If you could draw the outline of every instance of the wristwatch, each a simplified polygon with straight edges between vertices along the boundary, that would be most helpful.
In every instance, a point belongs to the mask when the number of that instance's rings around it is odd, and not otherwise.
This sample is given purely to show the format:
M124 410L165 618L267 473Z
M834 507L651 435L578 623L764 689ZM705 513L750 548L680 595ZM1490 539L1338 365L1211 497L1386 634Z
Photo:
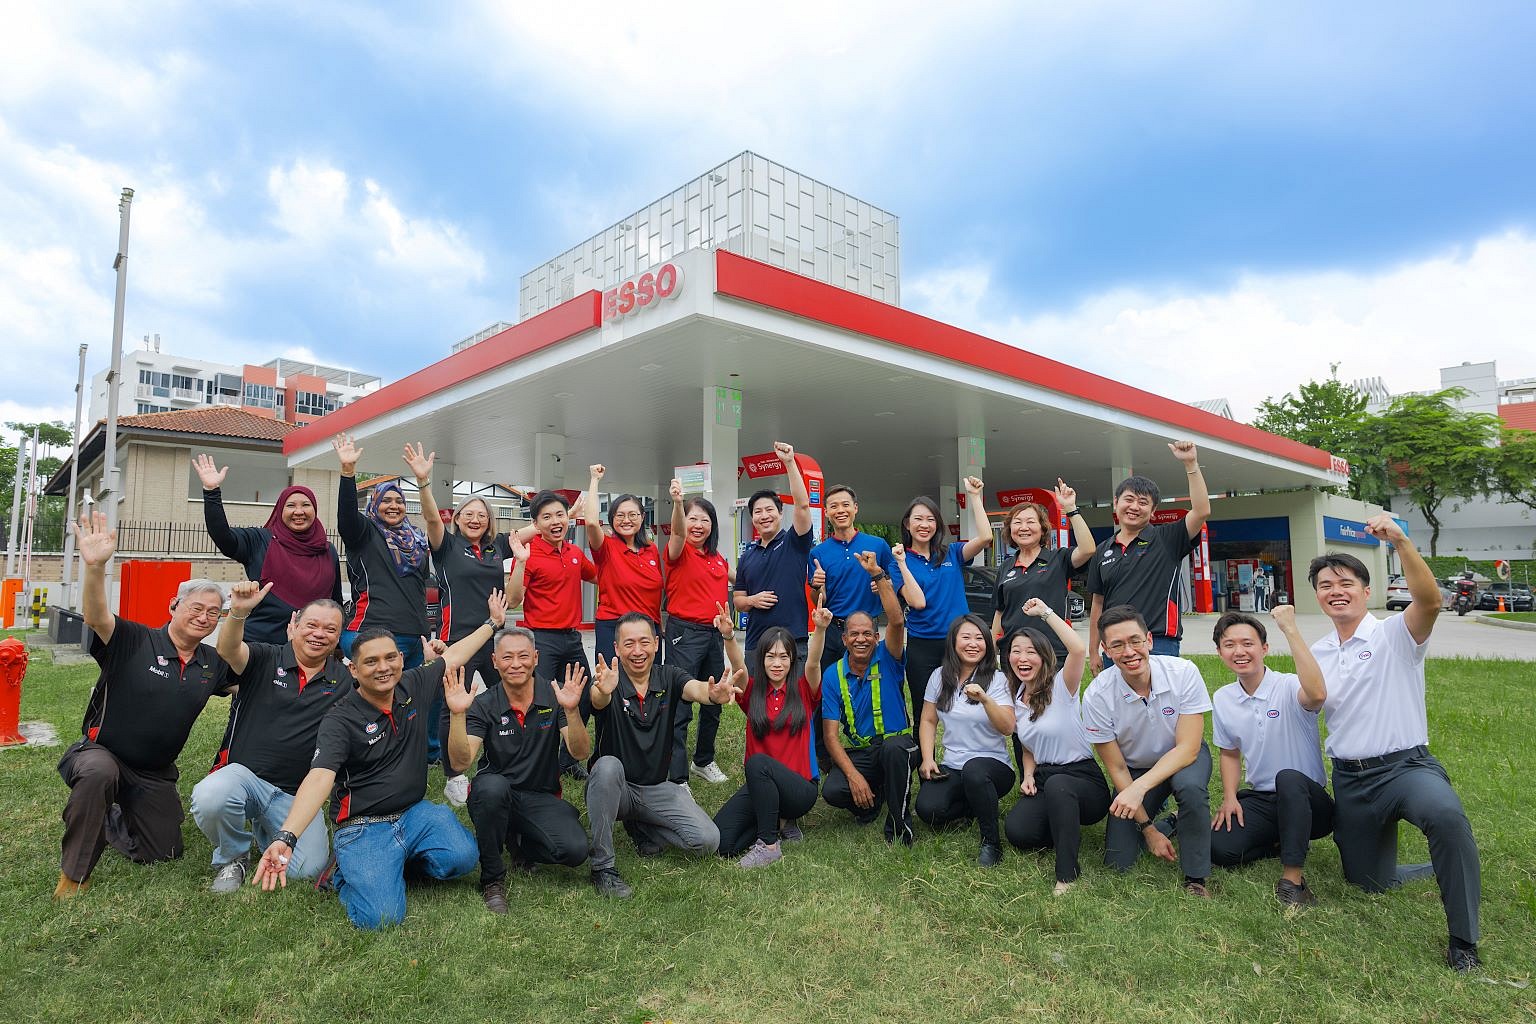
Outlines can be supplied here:
M292 850L296 848L297 842L297 837L293 832L286 830L280 830L273 835L273 842L281 841Z

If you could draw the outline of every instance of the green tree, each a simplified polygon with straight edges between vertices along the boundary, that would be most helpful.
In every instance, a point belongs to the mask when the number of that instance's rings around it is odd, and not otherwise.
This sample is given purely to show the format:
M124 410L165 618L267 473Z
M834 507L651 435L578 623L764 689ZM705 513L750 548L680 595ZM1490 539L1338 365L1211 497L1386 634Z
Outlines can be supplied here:
M1501 430L1494 470L1494 489L1502 501L1521 504L1536 511L1536 432L1509 428Z
M1431 394L1397 396L1380 415L1366 418L1363 434L1372 451L1379 452L1386 468L1386 483L1419 511L1431 528L1430 554L1435 556L1442 524L1441 511L1449 501L1453 511L1458 507L1456 500L1489 493L1495 486L1500 421L1495 415L1463 411L1454 403L1466 393L1456 388Z
M25 436L29 447L33 428L37 427L40 453L37 464L39 490L63 464L63 457L72 446L72 429L62 421L47 422L7 422L5 426L17 432L18 437ZM35 537L38 550L57 548L61 543L62 520L66 509L65 498L38 498L38 531ZM20 445L0 443L0 521L5 521L0 533L0 542L9 537L11 504L14 496L14 477Z
M1351 385L1340 381L1337 376L1338 363L1330 364L1330 377L1322 381L1310 381L1301 385L1296 392L1262 401L1254 426L1344 458L1350 463L1351 475L1348 490L1349 496L1360 499L1369 493L1380 492L1385 479L1384 466L1378 455L1366 444L1363 434L1368 417L1366 396Z

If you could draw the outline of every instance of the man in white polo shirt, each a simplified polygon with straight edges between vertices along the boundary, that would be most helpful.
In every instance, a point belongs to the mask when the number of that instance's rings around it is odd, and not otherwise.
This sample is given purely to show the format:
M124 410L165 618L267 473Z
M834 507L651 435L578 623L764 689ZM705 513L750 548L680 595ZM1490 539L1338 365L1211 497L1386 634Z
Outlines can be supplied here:
M1181 864L1187 892L1209 899L1208 879L1211 865L1211 822L1208 792L1212 763L1203 739L1205 713L1211 710L1211 702L1198 668L1181 658L1151 654L1152 642L1145 620L1133 607L1122 605L1105 610L1096 624L1102 650L1114 663L1091 682L1083 701L1083 725L1116 790L1106 826L1105 863L1116 870L1129 871L1144 848L1160 858ZM1178 849L1153 823L1171 793L1176 802Z
M1368 613L1369 572L1360 560L1347 554L1328 554L1312 560L1307 574L1320 605L1336 629L1311 647L1326 679L1327 753L1332 759L1336 811L1335 838L1346 880L1369 891L1389 889L1407 879L1397 863L1397 821L1406 820L1425 833L1449 928L1447 963L1463 973L1481 966L1476 947L1479 936L1480 863L1469 821L1443 767L1428 751L1424 663L1429 638L1442 604L1436 577L1398 524L1387 513L1370 518L1365 530L1395 547L1412 600L1407 610L1380 620Z
M1310 906L1317 901L1305 882L1303 867L1310 842L1331 833L1335 809L1327 791L1319 734L1319 717L1326 695L1322 672L1297 629L1294 606L1278 605L1270 612L1295 658L1297 674L1276 672L1264 664L1268 649L1266 628L1258 618L1242 612L1227 612L1216 623L1213 635L1219 656L1238 679L1218 689L1213 696L1213 742L1219 750L1223 801L1213 820L1212 859L1217 866L1232 867L1279 855L1283 873L1275 888L1278 900L1289 906ZM1237 790L1244 766L1249 789Z

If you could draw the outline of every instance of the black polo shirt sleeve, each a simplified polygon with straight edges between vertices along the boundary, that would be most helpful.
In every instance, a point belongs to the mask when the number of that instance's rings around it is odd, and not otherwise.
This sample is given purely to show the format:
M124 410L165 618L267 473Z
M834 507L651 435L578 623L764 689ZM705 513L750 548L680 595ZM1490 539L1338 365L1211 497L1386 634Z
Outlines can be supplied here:
M1098 545L1086 568L1085 589L1091 595L1097 594L1102 595L1104 591L1104 585L1101 572L1102 556L1108 545L1115 543L1113 536Z
M447 667L445 659L439 658L422 666L407 670L402 676L401 685L416 703L429 703L436 692L442 689Z
M353 737L356 730L351 727L342 705L337 705L322 720L317 736L316 747L311 767L326 769L339 773L351 758Z

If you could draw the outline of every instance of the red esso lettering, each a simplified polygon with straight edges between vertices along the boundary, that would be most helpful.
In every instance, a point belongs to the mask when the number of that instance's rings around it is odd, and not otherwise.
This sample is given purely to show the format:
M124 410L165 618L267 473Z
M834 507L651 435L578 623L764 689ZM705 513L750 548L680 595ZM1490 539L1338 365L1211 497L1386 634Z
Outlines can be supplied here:
M679 291L681 283L681 273L674 263L666 263L653 272L647 271L633 280L624 282L615 288L606 290L602 294L602 316L605 321L622 317L671 297Z
M652 273L646 272L639 277L636 282L636 307L643 307L648 305L655 299L655 278Z
M616 305L617 301L617 288L604 290L602 298L602 318L605 320L611 319L617 315Z
M658 298L668 298L675 292L680 280L679 272L675 265L669 263L662 266L658 271L656 277L656 290Z
M631 281L622 284L619 288L617 311L620 316L630 313L635 307L635 283Z

